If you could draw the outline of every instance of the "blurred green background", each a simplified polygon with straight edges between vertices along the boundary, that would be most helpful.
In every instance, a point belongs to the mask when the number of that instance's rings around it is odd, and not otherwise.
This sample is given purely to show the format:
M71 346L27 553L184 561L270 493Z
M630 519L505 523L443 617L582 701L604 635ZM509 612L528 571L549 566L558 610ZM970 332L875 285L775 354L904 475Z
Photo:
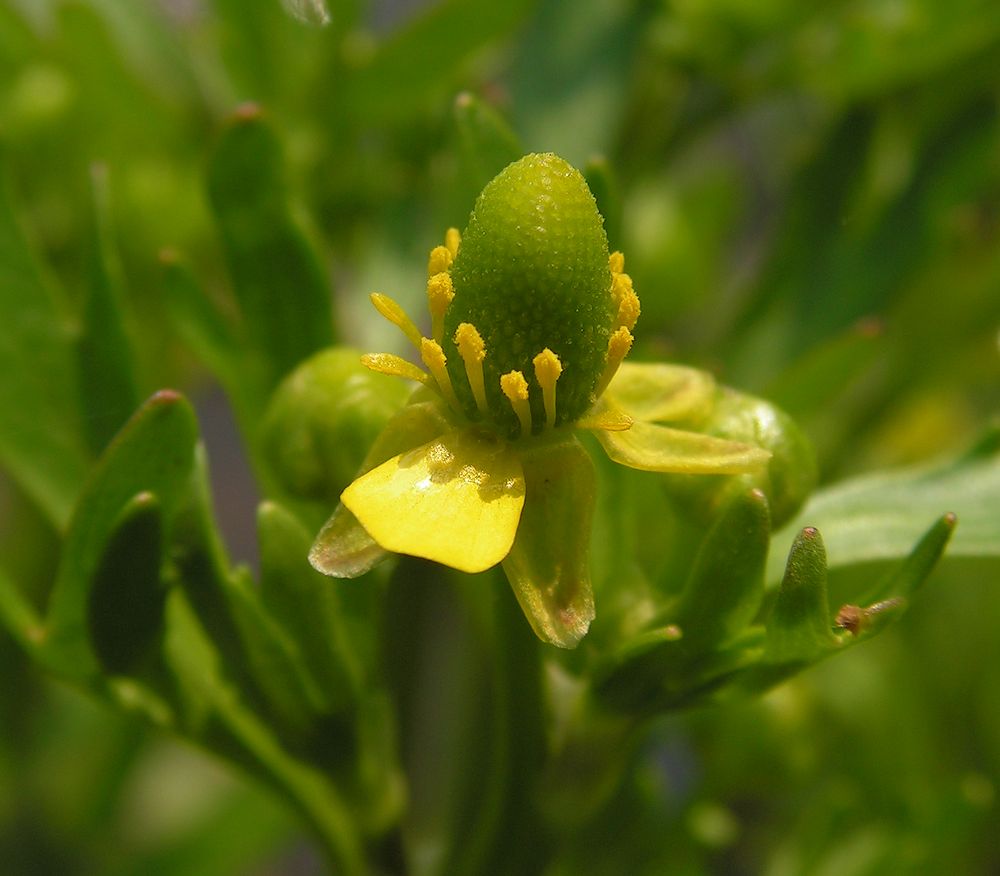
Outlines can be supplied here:
M182 388L196 399L212 464L217 509L235 559L252 562L255 491L226 399L175 328L165 299L160 254L166 247L184 254L222 311L232 307L227 269L205 182L209 156L228 117L247 101L258 104L277 134L295 217L323 254L342 337L361 349L391 349L396 337L369 312L368 291L385 290L416 311L426 253L448 225L462 226L493 156L482 154L483 129L532 151L554 151L596 174L612 246L623 249L643 303L638 354L708 367L727 383L775 400L799 420L816 444L823 481L960 452L992 422L1000 408L1000 20L993 0L673 0L457 0L410 2L235 0L1 0L0 5L0 158L13 205L69 325L80 323L95 268L95 237L113 239L119 255L111 266L139 363L132 391L138 399L165 385ZM997 790L1000 771L1000 559L947 560L904 622L876 642L814 669L755 703L673 716L649 727L620 811L640 801L645 823L624 822L579 847L576 873L618 873L624 849L651 872L750 874L996 873L1000 867ZM0 872L14 874L306 874L323 872L320 860L293 816L267 794L195 753L42 678L4 632L0 634ZM30 490L7 476L0 483L0 568L44 598L58 539ZM119 388L90 388L80 414L96 436L124 419Z

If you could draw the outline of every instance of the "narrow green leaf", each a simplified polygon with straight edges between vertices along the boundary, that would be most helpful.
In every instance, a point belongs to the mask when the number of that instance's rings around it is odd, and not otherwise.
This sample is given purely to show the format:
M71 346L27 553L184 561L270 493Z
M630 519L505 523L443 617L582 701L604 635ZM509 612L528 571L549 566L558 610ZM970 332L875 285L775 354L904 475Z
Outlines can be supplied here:
M13 580L7 575L6 571L0 568L0 623L21 646L27 652L40 658L44 641L44 627L34 608L21 592Z
M88 457L75 420L76 410L70 342L64 322L32 256L9 201L7 187L0 178L0 326L0 372L5 376L0 382L0 462L59 529L66 525L88 466Z
M764 659L767 663L788 665L809 663L825 655L837 641L831 630L832 622L828 605L826 583L826 554L822 538L816 528L806 527L800 532L789 553L784 577L772 612L767 621L767 638Z
M268 366L263 354L241 341L239 331L212 302L184 259L171 249L160 252L160 261L163 268L164 300L169 317L175 330L181 339L209 369L222 384L245 434L249 434L258 421L265 404L268 382Z
M271 615L297 643L308 671L329 702L334 705L342 703L349 692L357 689L361 683L361 670L346 638L337 584L311 567L307 559L312 541L310 534L295 517L273 501L260 504L257 517L261 560L261 598L264 606Z
M955 514L949 513L939 518L926 532L904 561L889 571L864 597L865 604L880 602L896 596L908 597L915 593L923 584L941 558L952 536L958 521Z
M1000 516L996 513L1000 500L1000 452L995 446L993 429L975 448L956 459L919 467L863 476L834 485L815 494L793 521L793 528L810 524L822 529L829 552L831 569L875 561L889 561L907 556L926 526L928 520L937 518L945 511L955 513L959 523L949 548L949 556L981 557L1000 556ZM767 577L769 583L780 578L780 555L787 550L793 536L789 531L783 531L774 539Z
M81 678L97 671L97 663L88 641L87 607L90 587L125 507L139 493L148 492L156 495L161 504L165 520L169 518L179 496L187 489L197 437L197 424L191 406L176 392L165 390L158 393L145 403L108 447L92 476L76 509L65 542L48 616L48 642L58 652L63 671L71 677Z
M94 570L87 597L87 617L92 647L99 662L105 671L112 674L134 674L146 659L153 654L163 629L166 589L161 579L161 561L164 532L162 509L156 496L149 492L141 492L125 505L108 536Z
M312 679L297 641L270 616L248 574L238 570L229 577L225 596L241 638L248 673L266 701L270 714L280 727L297 734L307 733L315 716L329 711L330 692L321 689Z
M269 358L273 383L307 356L334 342L331 289L323 267L290 211L284 176L284 160L278 138L257 107L249 104L235 114L224 131L211 159L208 177L209 196L217 218L235 293L251 343Z
M351 96L357 112L371 118L398 117L402 109L415 110L426 100L435 98L473 53L491 41L506 34L525 18L533 4L528 0L510 0L502 4L487 0L444 0L431 6L408 22L379 46L369 64L358 71L351 81Z
M683 635L683 647L693 653L730 638L741 632L758 612L763 596L763 575L770 538L769 512L766 498L759 489L739 491L722 510L701 545L685 589L673 618Z
M620 248L622 237L621 227L624 208L617 178L611 165L604 155L590 157L584 166L583 171L587 184L595 198L599 211L604 219L610 249L613 251Z
M139 404L140 398L135 379L135 364L124 324L120 268L112 234L107 173L103 166L96 165L91 169L93 205L92 214L93 231L90 248L88 280L80 333L76 346L79 398L85 435L93 454L99 454Z
M461 172L461 186L467 192L466 203L472 203L484 186L509 164L520 158L524 151L516 135L496 110L482 100L468 92L461 92L454 102L454 116L462 165Z

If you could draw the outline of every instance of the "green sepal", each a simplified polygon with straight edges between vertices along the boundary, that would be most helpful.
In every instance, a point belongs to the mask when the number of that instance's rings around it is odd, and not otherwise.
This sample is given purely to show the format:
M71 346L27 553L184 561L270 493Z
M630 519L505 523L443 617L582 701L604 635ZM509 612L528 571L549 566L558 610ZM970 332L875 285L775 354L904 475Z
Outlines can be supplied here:
M161 575L164 529L163 513L158 498L149 491L137 495L125 505L104 544L90 583L87 599L87 617L91 646L104 671L113 675L134 675L151 656L158 652L163 630L166 590Z
M218 221L235 292L251 344L268 358L273 383L311 354L334 343L330 285L318 258L290 211L284 177L284 160L278 138L257 107L248 104L232 116L216 147L208 171L208 193Z
M719 516L701 544L684 591L671 617L682 633L684 650L690 653L699 653L742 632L758 613L764 595L763 578L770 537L770 518L767 500L762 491L755 489L740 489L721 510Z
M594 604L589 571L589 549L593 511L596 494L596 474L590 456L573 436L554 443L546 442L524 450L520 455L525 481L525 502L514 543L502 566L524 613L536 634L542 641L564 648L574 648L587 631L594 616Z

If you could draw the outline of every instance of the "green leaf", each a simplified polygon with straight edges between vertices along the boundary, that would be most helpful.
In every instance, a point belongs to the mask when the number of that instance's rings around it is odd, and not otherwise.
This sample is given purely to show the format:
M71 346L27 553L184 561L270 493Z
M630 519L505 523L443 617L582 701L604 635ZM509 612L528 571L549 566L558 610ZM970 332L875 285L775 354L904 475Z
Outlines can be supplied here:
M0 568L0 622L25 651L39 659L43 657L44 626L35 609L18 588L14 581L7 575L6 571Z
M264 502L259 507L257 516L261 561L261 600L268 612L296 641L306 667L327 700L335 704L344 702L349 691L356 691L361 683L361 670L346 638L337 585L324 575L311 568L307 559L312 540L310 534L294 516L274 502Z
M739 490L722 510L701 545L685 589L672 618L683 634L683 647L694 653L739 634L755 616L763 598L763 575L770 537L770 523L767 499L759 489Z
M812 662L818 659L838 643L832 632L826 585L826 554L821 536L815 528L807 527L799 533L788 555L786 569L774 607L767 621L767 638L763 661L774 665L791 666Z
M809 525L822 529L829 553L831 569L867 562L891 560L907 556L929 521L947 511L956 514L959 524L948 555L972 557L1000 556L1000 516L996 513L1000 502L1000 430L994 428L968 453L949 461L887 473L870 474L837 484L815 494L793 522L791 529ZM792 538L787 529L774 538L767 578L770 583L780 576L780 559Z
M520 158L524 151L517 137L505 120L493 107L469 92L461 92L454 102L454 117L461 161L460 183L464 193L463 209L467 209L487 183L509 164Z
M608 237L609 249L613 251L620 248L622 237L622 217L624 209L619 184L613 169L606 157L602 155L588 158L583 170L586 181L598 205L598 209L605 221L605 230Z
M158 498L149 491L137 495L123 508L104 545L91 580L87 600L87 619L93 651L104 670L111 674L134 674L145 660L152 655L162 633L166 592L161 576L164 520Z
M596 493L596 476L592 459L574 437L554 444L545 444L521 453L525 482L526 498L513 546L503 562L503 568L525 615L541 641L564 648L574 648L587 632L595 613L589 570L589 552L592 516Z
M247 105L231 118L212 156L207 179L210 199L219 224L233 285L250 342L270 360L272 383L312 353L334 342L331 287L319 260L290 212L284 176L284 163L280 142L256 106Z
M158 393L145 403L113 441L101 459L76 507L60 560L60 565L48 615L48 645L56 655L62 669L69 677L84 678L98 670L97 662L88 642L87 607L92 587L108 545L122 518L123 509L140 493L153 493L160 502L165 519L169 519L179 497L187 490L197 438L197 423L190 405L176 392L165 390Z
M0 372L5 376L0 382L0 462L59 529L65 526L88 466L88 457L74 419L76 408L69 340L63 320L31 254L8 199L7 187L0 179L0 326Z
M226 601L239 631L247 674L266 702L269 713L276 726L299 735L307 734L315 717L329 711L331 698L337 693L321 689L312 678L297 642L290 631L283 628L271 617L247 573L237 569L224 584Z
M182 340L202 361L220 381L242 420L249 424L261 411L266 384L266 364L241 342L237 331L213 304L180 255L170 249L160 253L160 260L164 270L164 297L166 308L175 329Z
M369 118L399 117L401 111L416 111L424 100L433 99L474 53L490 41L507 34L528 14L533 3L529 0L510 0L504 4L487 0L445 0L433 5L407 23L379 46L369 64L357 72L351 81L351 96L356 111Z
M86 298L84 305L81 330L76 346L80 403L85 436L93 453L98 455L140 403L140 397L135 378L135 364L124 324L120 267L112 234L107 173L106 167L95 165L91 170L93 205L93 227Z

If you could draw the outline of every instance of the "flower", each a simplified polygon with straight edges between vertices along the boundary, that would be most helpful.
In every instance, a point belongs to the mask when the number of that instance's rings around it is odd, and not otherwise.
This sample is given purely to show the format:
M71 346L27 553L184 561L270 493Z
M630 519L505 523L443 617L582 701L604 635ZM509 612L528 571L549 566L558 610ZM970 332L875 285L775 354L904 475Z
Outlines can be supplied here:
M715 386L705 373L676 366L623 364L641 308L620 252L610 253L598 208L581 174L554 154L531 154L508 166L480 194L464 235L451 228L429 257L427 291L432 335L425 337L394 299L373 293L374 307L411 341L425 368L387 352L361 357L367 368L423 384L380 436L311 550L310 561L320 571L338 577L357 577L391 552L423 557L469 573L479 572L501 563L529 622L542 641L573 648L586 633L595 613L588 568L588 548L596 489L594 464L575 432L592 431L612 461L646 471L727 474L759 470L771 455L760 447L669 427L662 423L691 419Z

